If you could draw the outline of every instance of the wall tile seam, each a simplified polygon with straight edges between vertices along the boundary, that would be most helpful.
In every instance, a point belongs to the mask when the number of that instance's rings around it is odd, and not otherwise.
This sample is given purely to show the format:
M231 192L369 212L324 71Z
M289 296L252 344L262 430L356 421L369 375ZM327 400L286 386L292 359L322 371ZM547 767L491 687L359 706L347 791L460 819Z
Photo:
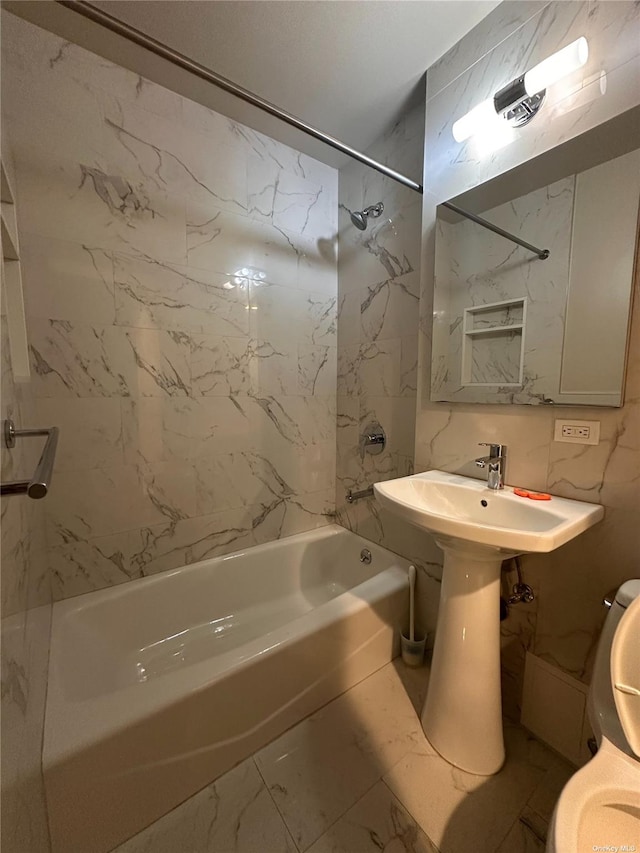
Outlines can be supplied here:
M159 267L189 280L189 272L197 273L201 272L221 276L230 276L236 273L193 262L188 255L195 250L191 248L180 257L158 254L155 258L141 252L137 255L134 251L124 252L97 241L79 241L62 237L51 233L44 233L32 228L20 228L20 233L37 239L61 243L103 253L109 256L111 261L135 261ZM255 224L272 229L286 239L290 247L296 240L311 241L316 245L319 240L332 241L336 239L338 231L337 222L327 225L327 231L323 236L317 235L310 236L304 232L288 230L248 215L235 213L225 209L215 208L216 213L232 216L246 224ZM313 269L310 273L305 265L316 263L322 273L327 274L337 269L337 259L320 264L315 261L313 255L308 255L301 249L292 248L292 267L298 267L303 274L301 281L313 274ZM290 285L271 278L266 283L291 289L308 290L303 284ZM190 225L186 224L180 231L180 236L189 236ZM215 289L215 285L207 284L196 280L196 284Z
M148 565L177 551L187 551L204 544L217 550L224 549L226 553L237 550L236 539L242 536L252 536L260 533L261 525L255 527L247 526L234 528L235 536L231 543L222 542L216 544L216 540L229 532L228 529L201 534L196 542L174 543L170 540L166 541L167 551L160 548L155 552L153 546L144 545L125 561L130 571L116 567L118 572L128 576L123 582L140 577L146 576L145 570ZM157 535L162 541L165 525L155 524L145 527L88 538L80 543L80 548L88 548L90 552L99 552L102 560L108 562L112 559L99 551L104 541L143 534ZM324 510L309 510L302 506L297 508L318 519L312 526L298 525L296 532L302 532L331 523L336 510L331 506ZM73 555L78 546L71 544L54 542L51 547L52 557L66 561L69 555ZM173 565L164 569L155 569L148 574L174 569L186 564L182 554L178 560L172 560ZM146 553L151 553L150 560L141 564L141 569L135 568L139 565L135 558ZM196 521L200 518L207 519L216 519L214 514L184 521ZM58 574L57 570L50 570L56 583ZM326 489L327 496L333 499L332 489ZM230 513L243 508L232 508L224 512ZM89 577L87 582L92 583L97 579ZM266 538L267 542L278 541L272 538ZM271 512L265 516L265 522L269 519ZM280 508L280 504L271 511L275 512Z
M635 64L640 56L640 45L638 51L627 58L624 62L616 63L614 57L611 57L611 61L606 68L601 69L607 76L619 71L623 68ZM598 2L619 2L619 0L598 0ZM562 103L559 101L555 103ZM592 0L588 1L592 3ZM637 3L637 0L633 1ZM570 97L571 95L566 96Z
M195 330L191 327L139 326L113 324L89 323L63 318L48 318L32 317L32 319L39 320L46 322L67 323L73 324L74 328L83 327L90 329L120 329L134 331L172 334L190 337L207 338L206 343L213 343L226 340L237 342L241 341L249 343L269 344L275 347L282 344L274 342L274 336L265 336L241 334L237 335L207 332ZM297 341L291 342L297 347L312 347L332 350L337 348L338 343L315 343L311 340ZM191 342L190 351L199 349L206 344ZM90 394L84 398L102 398L107 395ZM134 398L147 395L122 395L113 395ZM34 392L34 400L42 398ZM210 395L188 395L197 397ZM186 346L188 342L182 342ZM66 395L71 397L76 395Z
M171 200L172 204L179 202L183 205L186 221L185 226L189 234L189 211L200 204L198 197L180 185L173 186L169 183L163 186L149 188L148 182L149 176L144 173L140 174L141 165L124 167L120 161L115 165L105 155L97 170L114 173L135 187L143 186L152 199ZM293 239L310 239L304 228L296 231L273 222L274 210L268 215L257 213L250 203L249 185L245 185L244 189L247 201L246 205L231 198L227 204L221 204L218 199L210 202L210 207L213 212L237 219L246 220L256 225L271 228L282 233L291 235ZM316 185L327 200L322 202L333 210L337 188L333 179L330 184ZM58 161L73 171L84 165L76 159L65 155ZM21 194L21 186L24 181L23 167L17 169L15 181L19 197ZM281 167L278 171L305 183L311 182ZM337 214L328 225L334 234L337 228ZM245 172L249 167L248 156L243 154L245 161ZM167 256L166 264L179 263ZM152 147L153 143L144 142L148 147ZM175 156L171 152L167 152L167 156ZM228 150L235 150L230 145Z
M101 551L101 547L105 547L105 541L123 539L140 534L149 534L153 541L147 544L143 542L141 548L133 547L131 556L126 561L132 574L129 578L147 576L145 570L150 563L155 563L160 559L165 559L176 552L190 551L194 548L205 544L219 552L222 548L227 553L238 549L237 541L240 537L262 535L261 525L254 528L250 525L229 528L202 533L196 542L174 542L170 539L164 542L165 525L155 524L146 527L88 538L79 543L80 548L88 548L90 552L100 554L101 561L110 562L112 558ZM311 527L297 524L295 532L302 532L332 523L334 509L330 507L313 511L297 506L318 520ZM78 544L56 543L51 546L52 556L58 560L66 561L68 556L72 556L78 548ZM172 569L205 559L185 561L181 554L178 560L171 560L173 565L164 569L154 569L149 574ZM226 536L230 531L234 533L233 540L217 542L217 538ZM130 575L127 570L114 563L114 567L119 574ZM327 503L333 499L333 490L326 489ZM141 562L135 558L150 554L149 560ZM59 581L59 572L53 569L54 582ZM267 542L278 541L269 534L268 538L261 540ZM81 578L83 583L95 580L90 578ZM215 519L215 515L201 517L207 519ZM231 509L223 512L229 514L238 510ZM270 519L270 513L265 516L265 523ZM276 512L280 508L279 504L273 511ZM156 549L156 535L159 545Z
M154 257L141 253L88 244L88 242L66 237L53 236L28 228L18 227L22 240L28 245L30 240L34 238L43 241L78 247L84 250L101 252L108 257L110 262L119 261L143 263L159 267L189 280L189 272L203 272L223 277L235 274L225 270L213 269L209 266L202 266ZM280 234L298 238L311 239L305 235L282 228L273 226ZM297 265L300 261L305 262L308 256L293 249L292 254L292 265ZM247 215L233 213L220 209L219 212L231 215L239 219L262 222ZM330 262L325 262L324 271L335 271L337 267L337 259ZM289 285L266 279L264 283L297 289ZM216 285L205 282L195 282L201 286L211 289L216 289ZM6 317L5 300L3 299L1 316ZM29 249L22 253L29 259ZM112 277L116 280L115 269ZM320 239L313 237L314 242Z
M228 332L203 332L197 327L185 325L181 326L164 326L156 325L134 326L129 323L103 323L64 317L39 317L33 314L27 321L27 326L30 320L48 323L71 323L74 328L97 329L121 329L136 332L150 332L165 333L169 335L179 335L192 338L206 338L206 341L195 344L191 340L191 347L196 350L208 343L227 340L236 342L240 341L266 343L274 346L281 346L283 342L273 340L274 336L266 335L253 335L244 333L232 334ZM299 340L295 339L287 344L294 344L298 347L315 347L329 349L334 349L339 345L332 343L316 343L312 340ZM326 299L336 299L331 296Z
M16 609L11 608L3 609L0 621L4 622L7 619L18 616L26 615L35 610L41 607L51 607L53 602L53 595L47 595L44 602L36 598L32 604L27 603L27 604Z
M180 328L144 325L135 325L115 322L109 323L103 323L56 316L53 317L30 313L26 320L38 320L75 323L79 325L114 326L119 328L148 329L162 331L188 331L187 328ZM338 299L335 292L329 293L325 290L314 290L302 284L292 285L275 281L265 280L266 287L264 291L268 293L270 288L276 287L303 294L319 301L326 301ZM188 274L171 269L170 262L165 263L159 262L158 265L186 279L187 283L214 293L219 293L220 287L191 279ZM189 266L183 265L190 271L207 273L227 277L232 276L236 273L218 272L210 268ZM128 283L115 276L113 280L114 300L114 311L119 310L115 301L116 291L127 288ZM146 258L137 258L129 255L129 259L146 262ZM246 337L242 334L234 335L227 334L222 337ZM31 236L45 239L56 239L37 234ZM76 247L85 248L83 243L72 243ZM230 305L234 304L234 300L230 298L224 303ZM110 251L95 247L106 254ZM216 312L202 311L205 315ZM193 334L208 334L198 331ZM408 273L401 273L397 278ZM221 294L220 299L226 298ZM330 272L323 269L323 273ZM191 310L200 310L195 307Z
M208 454L202 457L181 460L177 459L130 462L102 465L87 465L80 468L61 468L54 473L68 479L74 475L80 476L92 472L116 472L122 469L134 469L143 477L163 473L163 469L180 468L180 473L186 477L195 471L196 477L200 472L200 464L207 462L221 461L233 456L259 456L261 451L249 450L240 450ZM308 445L307 449L317 449L333 442L333 436L315 445ZM294 492L293 495L310 494L322 491L322 489L317 489L307 492ZM231 508L237 508L245 504L242 504Z
M81 547L87 547L92 550L99 550L100 543L106 540L117 539L140 534L164 534L165 528L173 524L168 519L166 523L156 522L140 527L135 527L89 537L80 542ZM264 511L265 507L260 504L252 504L248 506L230 507L215 513L179 519L184 522L190 522L202 520L215 521L217 516L244 510L254 509ZM225 534L229 531L225 529L206 533L195 542L187 542L186 544L172 543L170 539L166 543L170 551L182 549L186 550ZM79 544L54 541L49 547L53 556L63 556L74 552ZM312 510L298 504L300 509L318 518L331 518L334 512L333 506L328 506L326 510ZM268 520L272 512L276 512L283 504L296 505L296 497L279 499L274 507L265 515L264 522ZM250 524L243 527L239 526L234 528L239 535L253 534L260 530L261 525L254 526ZM309 493L313 495L326 495L333 498L334 488L328 488L318 492ZM151 558L156 560L160 556L167 556L161 551ZM141 552L145 552L148 548L142 547ZM109 556L103 555L105 560L109 560ZM51 534L55 539L55 530ZM229 547L225 544L217 547ZM267 541L276 541L271 538ZM28 610L35 609L31 606ZM301 530L307 529L302 526ZM131 566L132 561L128 560Z
M215 512L211 512L188 514L182 514L177 518L166 516L150 523L138 523L131 527L120 528L109 533L101 533L97 535L87 537L88 541L145 529L166 525L171 525L183 521L214 517L231 511L255 508L266 506L263 501L255 503L249 503L226 507ZM290 502L300 498L323 494L332 489L333 484L319 489L293 492L289 494L282 494L272 493L273 502ZM57 529L63 526L58 520L48 517L47 522L47 530L55 533Z
M41 403L45 404L49 401L59 403L73 401L102 401L109 400L138 403L145 401L161 401L179 403L230 400L252 400L257 401L268 400L293 399L300 400L331 401L337 395L332 391L325 391L315 394L290 394L266 392L260 392L253 394L246 393L197 395L193 394L161 394L153 395L143 394L133 395L123 394L101 395L87 395L69 394L62 396L34 396L34 404ZM335 347L326 347L326 349L335 349Z
M27 327L30 322L53 324L70 324L73 328L96 329L115 329L137 331L150 331L162 333L182 335L186 337L201 337L236 340L241 339L271 341L269 336L262 337L243 332L237 334L208 332L200 330L197 326L186 324L179 326L166 326L157 324L135 325L129 323L107 322L71 318L49 317L41 317L33 314L27 317ZM320 302L336 302L337 296L304 290L303 293ZM317 344L310 340L293 341L300 346L323 346L332 348L338 344L328 343ZM215 314L215 311L201 311L205 318L209 314ZM337 305L335 310L327 311L327 315L337 314ZM229 305L236 304L230 300ZM294 288L286 288L290 290L297 290ZM194 308L194 312L201 309Z
M24 598L27 600L24 606L20 606L15 609L11 608L7 610L3 609L0 619L1 621L19 615L27 614L42 607L51 607L53 600L50 587L50 583L47 584L49 588L44 600L39 599L37 594L39 585L38 581L43 579L50 580L50 570L47 565L46 574L38 577L29 579L30 584L36 581L36 586L35 593L33 585L26 588ZM45 547L39 550L46 554L48 549ZM34 603L29 603L32 599Z
M426 104L428 107L429 102L442 93L453 84L466 74L480 62L500 47L515 34L535 18L543 14L551 4L552 0L549 0L544 6L524 21L511 31L499 42L480 56L443 87L427 97ZM461 41L472 36L473 30L461 39ZM583 2L588 2L588 0L580 0ZM447 54L440 58L443 59Z
M391 276L387 275L386 277L379 279L370 279L362 283L345 287L338 298L340 300L344 300L345 297L354 295L366 288L370 289L374 289L386 284L402 285L400 279L405 277L419 274L418 270L414 269L409 272L401 272L396 275ZM416 296L419 300L420 293ZM417 284L419 288L419 279Z

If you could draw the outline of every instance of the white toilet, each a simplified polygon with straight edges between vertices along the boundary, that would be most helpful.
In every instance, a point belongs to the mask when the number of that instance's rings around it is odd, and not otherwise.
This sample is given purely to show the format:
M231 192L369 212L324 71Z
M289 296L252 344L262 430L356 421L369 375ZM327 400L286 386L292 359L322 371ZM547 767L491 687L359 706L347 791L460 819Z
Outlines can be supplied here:
M599 642L588 700L588 714L599 748L594 758L571 778L563 790L556 806L548 833L546 853L581 853L599 850L640 851L640 580L631 580L621 586L608 614Z

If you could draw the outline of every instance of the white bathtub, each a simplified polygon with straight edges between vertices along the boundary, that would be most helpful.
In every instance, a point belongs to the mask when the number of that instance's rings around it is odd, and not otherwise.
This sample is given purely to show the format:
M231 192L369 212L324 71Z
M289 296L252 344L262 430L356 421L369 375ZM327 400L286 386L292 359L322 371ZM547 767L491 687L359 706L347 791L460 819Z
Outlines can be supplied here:
M142 829L323 704L340 694L394 657L406 603L407 561L335 525L54 604L43 761L46 791L54 853L104 853ZM370 566L359 561L363 547L373 554Z

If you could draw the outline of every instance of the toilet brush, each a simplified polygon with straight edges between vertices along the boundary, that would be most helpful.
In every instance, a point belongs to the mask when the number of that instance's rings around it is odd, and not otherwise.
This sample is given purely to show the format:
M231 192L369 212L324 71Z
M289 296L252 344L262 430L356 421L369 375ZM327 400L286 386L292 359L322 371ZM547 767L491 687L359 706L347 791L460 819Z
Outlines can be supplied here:
M408 574L409 578L410 615L409 613L410 623L409 627L410 631L410 641L414 643L414 636L415 622L414 618L415 612L415 592L416 570L415 566L413 564L409 566Z

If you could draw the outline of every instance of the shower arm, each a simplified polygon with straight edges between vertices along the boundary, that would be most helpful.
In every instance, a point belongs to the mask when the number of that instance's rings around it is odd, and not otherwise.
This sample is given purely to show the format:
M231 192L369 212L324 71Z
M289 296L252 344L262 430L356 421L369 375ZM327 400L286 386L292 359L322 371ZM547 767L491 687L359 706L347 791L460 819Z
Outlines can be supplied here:
M55 0L58 4L108 29L180 68L214 85L360 162L370 167L397 182L421 194L423 190L422 185L316 128L230 80L116 17L96 7L85 0Z

